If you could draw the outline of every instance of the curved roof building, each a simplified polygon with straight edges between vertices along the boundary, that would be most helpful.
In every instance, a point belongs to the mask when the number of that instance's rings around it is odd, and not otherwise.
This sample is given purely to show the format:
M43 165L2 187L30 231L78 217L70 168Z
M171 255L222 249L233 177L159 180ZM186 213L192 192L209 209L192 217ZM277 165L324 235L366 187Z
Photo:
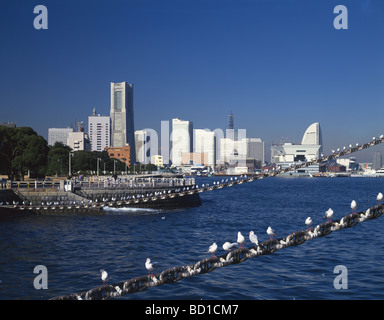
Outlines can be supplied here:
M322 145L322 137L321 133L320 124L317 122L310 125L305 132L303 136L301 144L304 145Z
M288 166L289 164L300 161L309 161L314 159L320 157L322 150L322 136L320 126L317 122L310 125L306 130L303 136L301 144L286 143L282 145L272 145L271 150L271 162L280 164L284 166L284 164ZM303 173L313 173L318 172L319 168L319 164L300 170Z

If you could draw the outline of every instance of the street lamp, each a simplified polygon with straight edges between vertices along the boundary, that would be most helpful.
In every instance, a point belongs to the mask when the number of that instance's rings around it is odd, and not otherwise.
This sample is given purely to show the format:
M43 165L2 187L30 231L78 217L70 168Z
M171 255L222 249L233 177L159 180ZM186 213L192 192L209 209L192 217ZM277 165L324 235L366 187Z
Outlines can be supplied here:
M71 158L74 157L74 153L70 151L69 154L69 175L71 178Z
M97 176L99 176L99 161L101 161L101 158L97 158Z

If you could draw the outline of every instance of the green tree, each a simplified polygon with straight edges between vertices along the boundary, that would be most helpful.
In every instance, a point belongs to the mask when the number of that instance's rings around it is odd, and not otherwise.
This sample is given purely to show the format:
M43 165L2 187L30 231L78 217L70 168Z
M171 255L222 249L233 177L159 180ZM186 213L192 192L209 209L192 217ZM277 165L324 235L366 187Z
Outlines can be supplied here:
M69 153L71 152L71 148L68 146L66 146L60 142L56 142L53 147L51 145L48 155L48 163L46 175L57 175L62 176L68 174L68 169Z
M46 140L37 134L32 128L27 127L7 128L9 127L0 126L0 151L1 171L8 175L9 179L15 180L19 179L23 180L25 173L29 170L31 174L38 175L44 174L47 163L48 146Z

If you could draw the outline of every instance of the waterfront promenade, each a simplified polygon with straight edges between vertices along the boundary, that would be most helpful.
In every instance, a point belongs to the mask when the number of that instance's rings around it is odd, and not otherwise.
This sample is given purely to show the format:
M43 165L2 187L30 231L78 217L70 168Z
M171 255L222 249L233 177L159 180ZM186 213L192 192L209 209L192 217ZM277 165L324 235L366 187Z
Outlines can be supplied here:
M34 213L84 213L101 214L105 213L103 207L121 207L126 206L135 207L167 209L174 208L196 206L201 204L198 192L191 192L195 187L195 178L183 178L177 175L167 176L155 176L125 176L115 179L108 177L88 177L84 179L59 180L55 181L7 181L6 186L1 193L0 206L4 209L23 211L30 211Z

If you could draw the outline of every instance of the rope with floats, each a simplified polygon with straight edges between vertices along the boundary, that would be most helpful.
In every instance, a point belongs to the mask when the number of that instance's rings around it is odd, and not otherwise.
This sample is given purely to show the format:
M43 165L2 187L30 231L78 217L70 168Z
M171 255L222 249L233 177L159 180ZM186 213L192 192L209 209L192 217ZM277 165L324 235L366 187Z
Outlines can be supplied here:
M255 241L254 245L247 248L241 247L221 256L213 256L199 261L194 264L169 268L159 273L152 275L149 267L150 274L133 278L126 281L122 281L109 285L103 285L83 292L60 296L50 299L53 300L103 300L120 297L124 295L141 291L164 284L174 283L183 279L202 274L211 272L218 268L245 262L247 259L270 254L282 249L303 244L304 242L329 235L333 232L353 227L361 222L376 219L384 213L382 202L383 196L380 192L377 198L378 204L369 208L365 211L351 213L338 220L331 221L333 212L330 208L324 216L328 221L318 224L314 229L300 230L278 239L272 239L259 243ZM354 200L351 205L352 210L356 210Z

